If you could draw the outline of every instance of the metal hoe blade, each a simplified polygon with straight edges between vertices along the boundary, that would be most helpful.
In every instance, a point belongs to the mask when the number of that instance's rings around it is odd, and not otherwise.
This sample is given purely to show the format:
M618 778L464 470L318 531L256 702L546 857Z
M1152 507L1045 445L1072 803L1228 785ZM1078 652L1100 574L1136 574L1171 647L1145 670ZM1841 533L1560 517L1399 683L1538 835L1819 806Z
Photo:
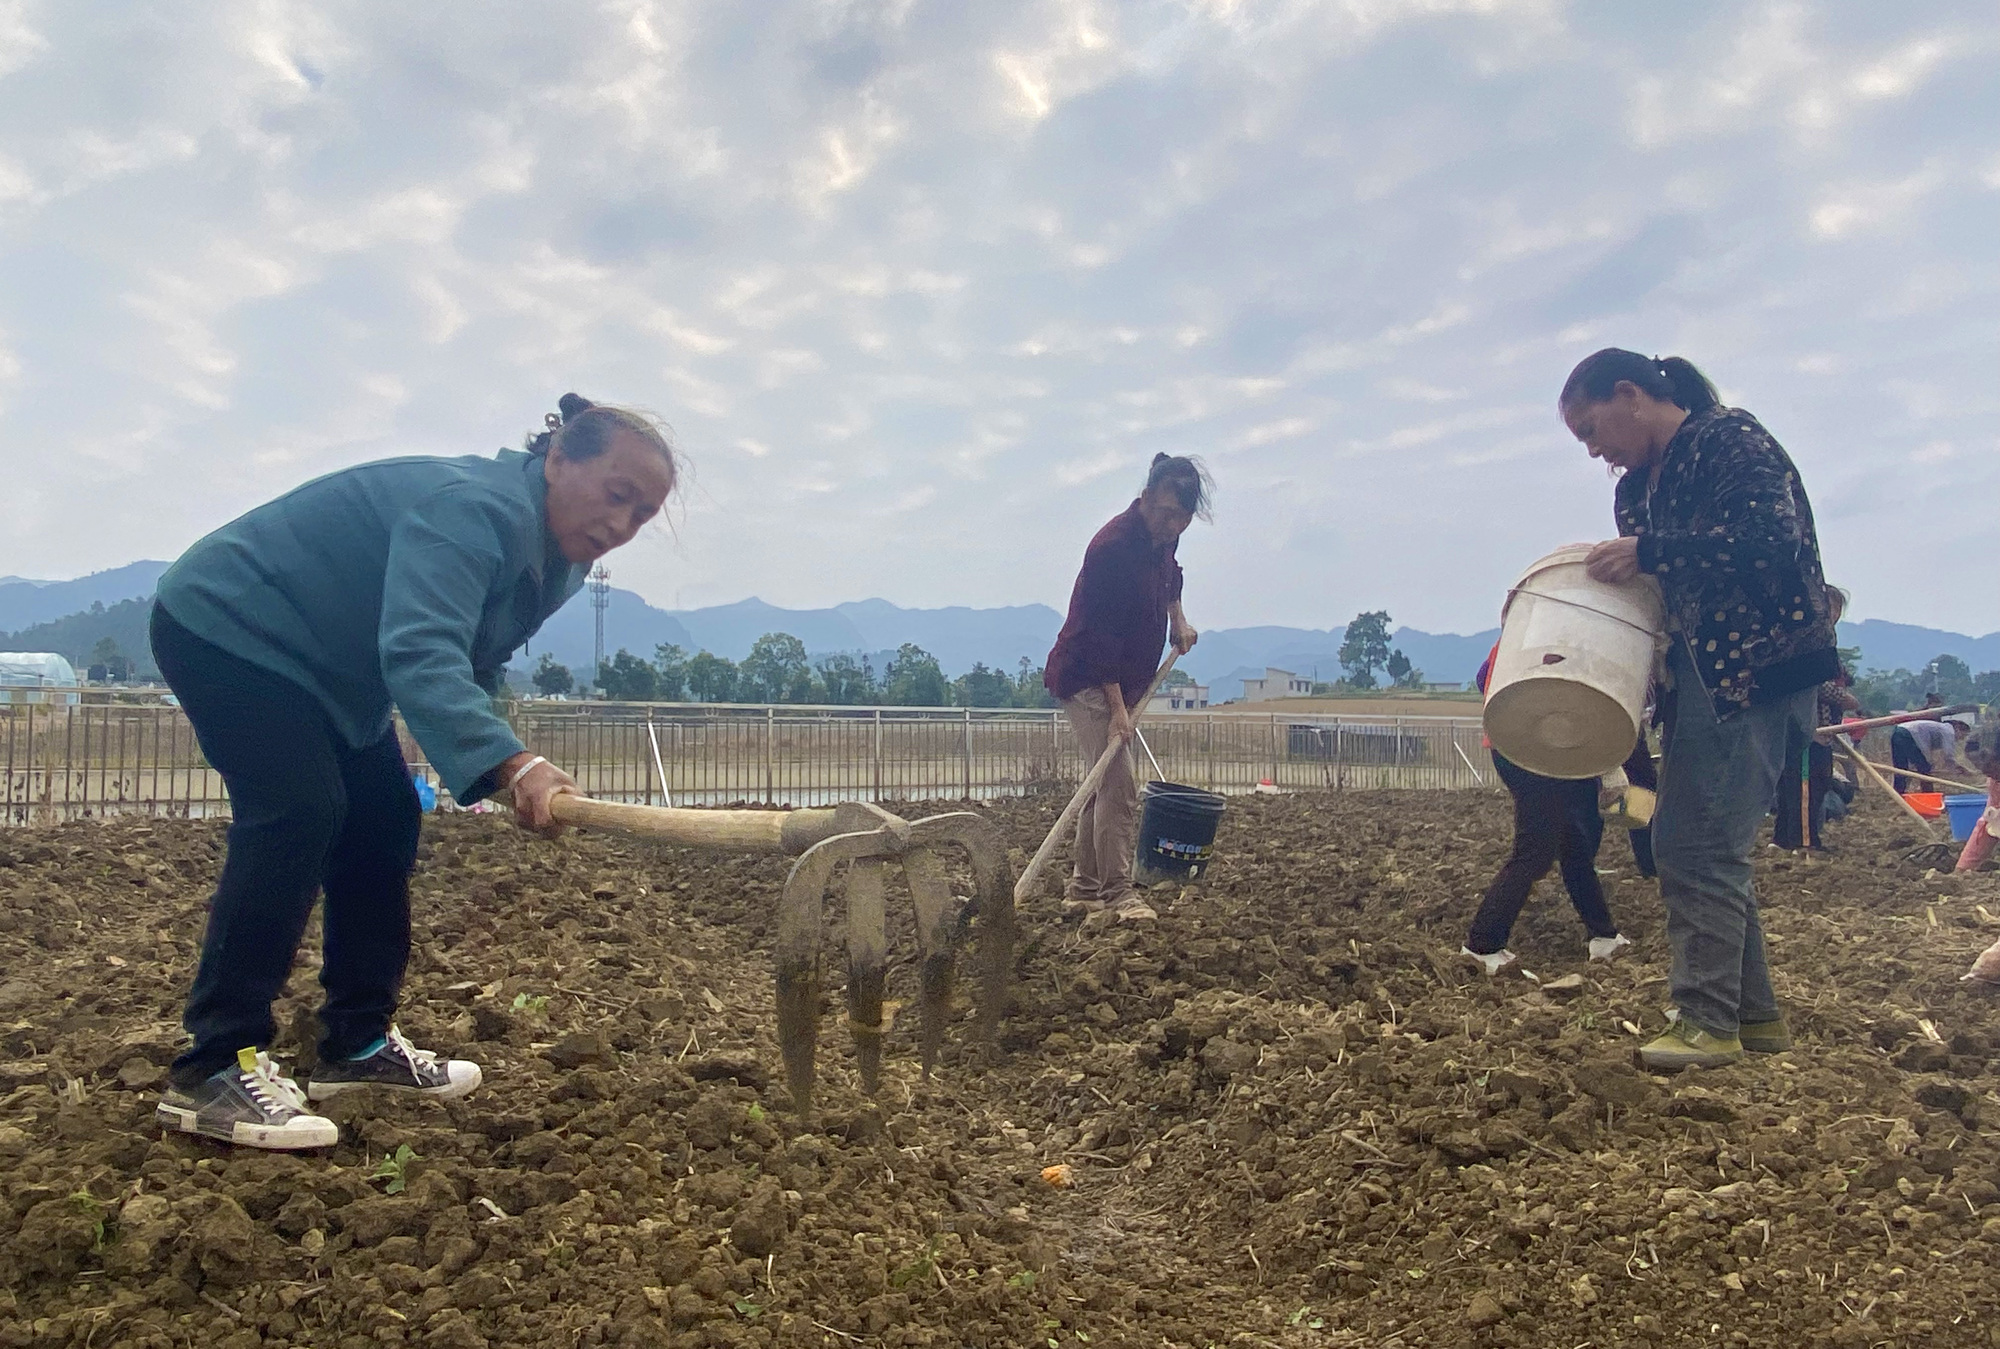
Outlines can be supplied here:
M990 1036L1003 1009L1014 941L1013 899L1003 846L992 826L978 814L959 812L908 823L880 812L882 827L828 837L802 853L788 878L779 915L777 947L779 1034L793 1104L802 1114L810 1111L815 1083L825 896L840 865L847 865L848 1010L863 1087L872 1095L878 1088L883 1041L892 1021L885 998L887 950L883 873L890 860L901 860L912 893L919 961L922 1063L926 1076L934 1066L948 1018L957 950L973 935L979 940L979 1035ZM966 853L974 875L976 895L962 908L954 903L937 846L956 846Z

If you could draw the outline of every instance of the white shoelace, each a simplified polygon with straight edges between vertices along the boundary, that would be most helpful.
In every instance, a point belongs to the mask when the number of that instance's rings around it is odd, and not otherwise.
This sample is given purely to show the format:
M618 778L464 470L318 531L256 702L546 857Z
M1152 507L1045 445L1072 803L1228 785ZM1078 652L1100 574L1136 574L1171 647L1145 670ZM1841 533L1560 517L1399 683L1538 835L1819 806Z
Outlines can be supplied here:
M385 1037L386 1042L418 1072L435 1072L440 1069L436 1053L417 1048L401 1033L399 1027L391 1026Z
M266 1053L259 1050L256 1056L256 1069L252 1072L243 1072L241 1076L245 1089L260 1106L271 1113L305 1113L308 1108L306 1098L296 1082L283 1074L281 1066Z

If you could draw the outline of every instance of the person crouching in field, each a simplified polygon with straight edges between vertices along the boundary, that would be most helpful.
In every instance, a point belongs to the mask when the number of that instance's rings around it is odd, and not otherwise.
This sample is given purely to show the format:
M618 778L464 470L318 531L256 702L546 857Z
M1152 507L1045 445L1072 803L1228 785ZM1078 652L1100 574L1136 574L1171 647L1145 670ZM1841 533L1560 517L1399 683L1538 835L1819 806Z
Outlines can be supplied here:
M1183 655L1195 645L1199 634L1187 623L1181 608L1183 573L1175 557L1178 539L1195 518L1210 519L1210 479L1198 459L1161 454L1153 458L1142 494L1093 536L1073 589L1068 615L1045 664L1045 685L1061 703L1075 733L1086 765L1093 765L1113 743L1124 745L1079 817L1073 874L1066 888L1066 910L1108 911L1123 920L1148 920L1157 916L1133 888L1132 877L1138 830L1138 788L1129 745L1135 733L1132 717L1147 697L1167 640Z
M567 774L525 748L491 704L508 657L580 588L591 562L629 541L661 508L677 480L675 452L648 418L567 395L525 453L501 451L497 458L401 458L356 466L318 479L224 526L193 545L161 578L151 619L152 649L232 803L227 849L183 1023L194 1041L175 1063L155 1117L164 1128L265 1149L329 1147L338 1130L307 1103L365 1087L448 1100L479 1086L480 1068L414 1047L391 1022L411 950L409 883L419 844L420 806L392 718L396 708L459 804L504 796L524 828L553 834L552 798L577 788ZM276 1031L270 1006L283 991L317 894L325 894L321 1059L305 1094L267 1055Z
M1493 765L1513 800L1514 834L1510 855L1488 888L1461 951L1491 976L1519 959L1507 946L1513 927L1533 887L1558 860L1568 897L1588 932L1587 953L1590 961L1612 960L1631 945L1612 919L1595 865L1605 826L1600 811L1600 779L1563 780L1532 773L1491 749ZM1498 644L1476 674L1476 687L1486 691ZM1634 755L1646 751L1643 734Z
M1910 721L1894 726L1891 731L1891 757L1894 768L1908 770L1912 773L1935 776L1954 771L1969 771L1970 767L1959 758L1958 745L1959 735L1970 728L1955 720L1926 720ZM1919 779L1894 776L1892 785L1897 792L1930 790L1930 786Z
M1749 1051L1776 1052L1791 1042L1773 987L1752 882L1751 858L1762 821L1773 801L1789 737L1813 729L1818 686L1839 674L1833 623L1809 502L1796 468L1778 442L1748 412L1722 406L1711 383L1684 358L1657 359L1615 348L1596 352L1573 369L1558 400L1561 417L1589 454L1619 471L1614 511L1620 537L1598 544L1586 561L1593 578L1615 584L1650 574L1662 587L1669 639L1669 701L1653 841L1673 957L1670 984L1678 1015L1667 1031L1641 1048L1642 1062L1657 1070L1728 1064Z

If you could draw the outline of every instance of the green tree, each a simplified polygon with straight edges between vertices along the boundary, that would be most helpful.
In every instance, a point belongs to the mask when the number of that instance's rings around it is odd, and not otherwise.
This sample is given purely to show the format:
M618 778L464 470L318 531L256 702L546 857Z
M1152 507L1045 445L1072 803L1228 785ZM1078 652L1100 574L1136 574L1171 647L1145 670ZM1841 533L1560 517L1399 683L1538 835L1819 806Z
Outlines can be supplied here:
M812 694L811 670L804 645L800 639L786 633L767 633L757 639L738 669L737 697L740 702L810 702Z
M1010 706L1015 690L1014 681L1002 671L989 669L982 663L975 663L973 668L953 682L954 701L958 706L988 708Z
M872 664L865 657L858 659L849 653L836 653L821 657L817 664L817 675L826 703L853 706L873 703L879 692Z
M1031 664L1029 658L1021 657L1014 681L1013 706L1025 708L1047 708L1056 706L1056 700L1046 686L1044 678L1045 672L1044 667Z
M686 666L686 680L689 692L698 701L716 703L732 701L737 681L737 668L733 662L704 650L689 659Z
M1945 703L1952 704L1970 700L1973 695L1973 674L1966 662L1955 655L1940 654L1929 663L1925 672L1932 690L1938 693Z
M688 655L678 644L666 643L656 646L654 665L656 676L656 697L661 701L680 701L686 696Z
M621 647L612 659L600 664L596 682L604 697L613 701L652 701L657 693L657 672L652 664Z
M1392 653L1389 644L1390 614L1386 611L1365 611L1357 616L1347 627L1337 656L1345 674L1343 682L1356 689L1374 689L1378 683L1376 671L1386 667Z
M91 650L89 662L89 678L116 681L125 681L131 677L131 663L123 654L115 638L107 634L96 641ZM100 602L94 613L99 615L103 612Z
M570 693L574 687L574 678L569 668L555 661L550 653L544 652L531 673L530 682L544 697Z
M1423 670L1414 667L1412 663L1400 649L1396 649L1390 655L1384 668L1397 688L1420 689L1424 682Z
M887 704L908 706L945 706L949 704L950 689L936 658L914 643L903 643L891 661L885 674L883 698Z

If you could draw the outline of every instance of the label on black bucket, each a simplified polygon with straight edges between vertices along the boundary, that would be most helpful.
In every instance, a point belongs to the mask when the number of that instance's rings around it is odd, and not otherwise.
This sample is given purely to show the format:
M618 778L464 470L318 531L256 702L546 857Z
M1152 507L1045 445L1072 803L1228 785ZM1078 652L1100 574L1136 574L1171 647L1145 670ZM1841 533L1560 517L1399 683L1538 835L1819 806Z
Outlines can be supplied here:
M1204 844L1184 843L1166 838L1158 838L1153 849L1164 857L1183 862L1191 862L1205 860L1213 854L1213 842Z

